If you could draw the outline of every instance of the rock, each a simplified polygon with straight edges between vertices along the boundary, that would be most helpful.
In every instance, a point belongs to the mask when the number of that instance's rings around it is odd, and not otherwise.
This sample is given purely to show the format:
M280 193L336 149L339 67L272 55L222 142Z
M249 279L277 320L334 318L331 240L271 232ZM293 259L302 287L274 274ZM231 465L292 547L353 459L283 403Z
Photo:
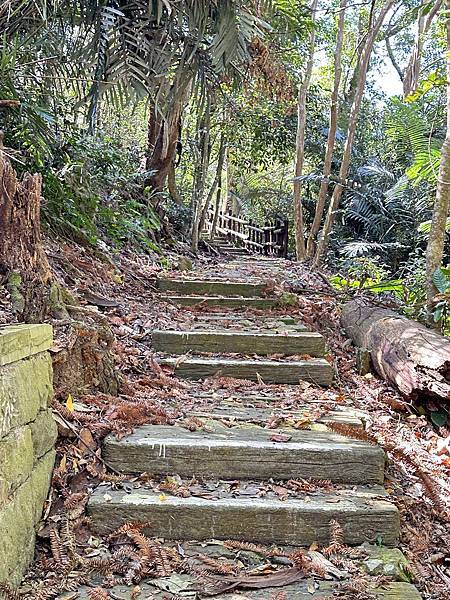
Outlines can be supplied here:
M362 545L370 557L363 562L363 566L369 574L376 575L382 575L391 577L397 581L407 582L411 581L409 565L403 553L397 548L387 548L383 546L373 546L369 544ZM377 568L381 565L380 569Z
M298 303L298 299L296 294L295 293L287 292L283 292L280 297L280 305L285 306L296 306Z
M193 267L192 260L185 256L180 256L177 262L176 269L183 272L190 271L194 268Z
M383 571L383 561L381 560L372 558L372 559L365 560L363 564L368 574L373 575L378 575L382 573Z

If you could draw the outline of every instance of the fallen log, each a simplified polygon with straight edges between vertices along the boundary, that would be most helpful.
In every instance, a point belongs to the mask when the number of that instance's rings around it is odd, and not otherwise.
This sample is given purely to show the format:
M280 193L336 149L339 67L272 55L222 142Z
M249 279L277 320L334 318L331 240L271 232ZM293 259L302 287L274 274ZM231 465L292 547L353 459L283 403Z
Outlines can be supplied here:
M439 398L450 403L450 340L418 323L400 315L391 310L379 307L360 299L350 301L344 305L341 318L341 322L347 334L358 347L367 349L370 353L371 360L374 368L379 375L392 384L409 400L418 400L428 398Z

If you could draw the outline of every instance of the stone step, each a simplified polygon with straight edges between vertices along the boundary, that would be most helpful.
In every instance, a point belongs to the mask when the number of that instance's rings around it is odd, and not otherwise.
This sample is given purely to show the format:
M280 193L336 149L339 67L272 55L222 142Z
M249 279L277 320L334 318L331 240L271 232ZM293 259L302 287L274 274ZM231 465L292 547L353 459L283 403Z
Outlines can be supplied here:
M194 331L154 330L152 336L152 345L155 350L172 354L183 354L190 352L232 353L266 355L276 354L295 355L303 354L316 357L325 356L325 339L318 333L305 331L293 333L287 331L283 334L273 333L251 333L235 331L224 332L220 331Z
M175 474L185 477L200 477L230 479L248 479L267 480L271 478L286 480L294 478L324 480L342 484L382 484L384 477L384 453L381 448L361 441L346 438L330 432L298 431L291 429L265 429L255 426L235 427L229 428L218 423L213 431L190 431L180 426L160 426L150 425L137 428L133 433L119 440L113 435L108 436L104 443L104 459L118 471L128 474L152 473L157 474ZM288 441L270 441L275 434L286 434Z
M220 280L182 279L159 278L157 281L159 289L164 292L175 292L181 295L218 296L231 297L239 296L248 298L261 297L265 296L266 284Z
M215 595L213 600L274 600L278 594L285 593L282 597L286 600L331 600L333 591L337 586L337 582L319 581L315 576L314 581L315 591L311 590L311 581L301 581L281 587L267 587L255 590L245 590L244 595L236 591ZM378 589L369 585L367 590L373 593L373 600L422 600L422 596L414 586L408 583L400 582L383 583ZM167 580L163 579L159 588L157 578L139 583L143 600L165 600L176 597L181 598L185 596L168 596L166 591L161 591L160 586L166 590ZM108 587L111 597L123 600L131 600L136 597L135 592L136 586L132 585L118 584L110 588ZM56 600L91 600L92 587L82 586L77 591L76 597L72 592L66 592L59 595ZM177 579L180 583L181 589L195 590L198 586L192 576L181 574ZM185 599L195 598L188 591ZM192 580L191 586L186 583Z
M162 295L159 299L168 301L174 304L185 306L192 306L201 305L213 307L221 307L239 309L251 309L266 310L275 308L281 304L277 298L262 298L258 297L252 298L237 297L205 296L183 295Z
M225 399L211 406L205 405L192 409L191 414L196 417L238 423L247 423L265 426L269 420L280 420L280 427L291 426L309 428L315 431L326 431L326 425L331 422L343 424L360 429L364 428L365 415L361 411L351 410L345 407L338 407L334 410L323 410L323 415L318 404L310 401L304 404L296 403L296 409L281 408L274 406L270 407L270 402L280 402L280 397L271 398L254 396L245 397L241 396ZM206 394L198 398L204 398L206 402L211 395Z
M316 358L292 361L230 359L220 358L202 358L193 356L193 357L181 359L177 358L162 359L160 362L174 367L175 373L178 377L197 380L217 375L257 381L261 378L266 383L298 384L300 380L307 381L322 386L327 386L331 384L333 379L333 367L324 359Z
M163 494L143 487L129 491L114 490L111 486L101 485L95 490L88 503L87 512L92 521L92 529L99 534L107 534L128 522L149 522L149 527L147 531L151 536L179 540L236 539L270 544L275 543L296 546L309 546L315 542L322 546L330 542L330 521L335 520L344 528L344 543L351 545L380 542L388 546L394 546L398 543L399 529L399 514L397 508L386 500L380 498L384 490L380 487L352 488L331 493L318 495L306 495L302 498L282 500L265 497L230 497L213 499L193 496L184 498Z

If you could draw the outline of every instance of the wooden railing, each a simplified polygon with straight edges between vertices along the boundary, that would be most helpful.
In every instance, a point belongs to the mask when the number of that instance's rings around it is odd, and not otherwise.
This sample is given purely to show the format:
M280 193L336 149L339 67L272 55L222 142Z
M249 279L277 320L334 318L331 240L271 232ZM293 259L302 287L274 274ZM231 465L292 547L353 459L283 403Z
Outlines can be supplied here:
M233 215L231 211L227 213L220 212L216 218L215 235L226 237L227 240L239 247L243 247L253 252L269 256L287 257L288 247L288 220L281 220L267 221L262 228L251 221ZM214 215L212 210L208 213L205 225L206 231L210 233L213 226Z

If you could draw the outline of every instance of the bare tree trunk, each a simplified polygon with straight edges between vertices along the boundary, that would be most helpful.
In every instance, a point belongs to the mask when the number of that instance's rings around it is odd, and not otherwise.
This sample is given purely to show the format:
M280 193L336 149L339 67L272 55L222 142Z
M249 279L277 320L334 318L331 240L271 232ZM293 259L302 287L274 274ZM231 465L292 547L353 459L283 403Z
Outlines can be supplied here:
M294 172L295 176L293 193L294 211L295 239L296 253L297 261L306 258L306 250L304 238L304 230L302 200L302 181L298 178L302 177L304 161L304 151L306 124L306 107L307 93L309 88L314 58L315 42L315 26L314 28L318 0L313 0L311 6L313 25L309 40L309 53L304 78L300 85L298 95L298 104L297 111L298 117L296 143L296 154Z
M317 248L314 263L318 267L326 250L328 245L330 233L334 223L336 214L343 192L350 165L351 156L358 118L364 93L367 72L375 40L378 33L383 23L387 13L395 2L395 0L385 0L384 4L376 18L369 29L366 40L358 60L359 66L358 70L359 77L354 100L350 114L349 122L339 175L339 180L334 189L322 232Z
M428 13L424 15L424 9L427 7L422 7L419 11L416 34L414 44L411 51L408 63L403 76L403 94L405 98L416 91L418 87L421 63L421 57L424 43L424 39L432 24L434 18L442 5L442 0L435 0L435 3Z
M201 214L202 203L205 187L205 183L210 157L210 135L211 113L211 98L209 93L207 93L206 104L198 123L198 139L197 143L198 153L197 166L195 170L191 204L192 212L191 250L196 253L198 249L199 231L199 225Z
M215 177L211 185L207 198L203 207L199 224L198 229L200 233L204 227L208 211L212 201L214 194L220 183L222 178L222 173L224 161L226 145L225 135L222 131L221 135L218 152L217 165Z
M335 57L334 64L334 84L331 99L329 126L324 162L323 173L314 219L309 234L307 242L307 256L311 258L314 254L315 248L315 239L320 227L325 205L328 189L337 128L339 90L342 71L342 51L345 23L345 13L347 4L347 0L341 0L337 29Z
M213 220L211 228L210 235L209 239L212 241L214 239L216 231L219 214L221 210L222 200L223 183L224 179L223 174L224 165L226 169L227 160L227 156L228 148L226 143L223 148L223 152L222 165L219 173L219 168L218 170L219 177L218 181L215 206Z
M446 226L448 216L450 199L450 17L448 13L450 10L450 0L446 0L446 23L447 45L446 59L447 63L447 125L446 136L442 148L436 195L433 211L430 233L427 246L426 255L427 297L428 306L430 307L433 299L437 292L432 279L434 273L441 265L444 249Z
M174 78L173 82L167 90L158 94L158 103L152 102L150 108L148 131L148 145L146 167L148 171L154 171L147 181L154 192L161 192L165 186L168 174L175 159L177 144L181 136L182 114L191 88L192 74L181 66ZM160 107L165 108L163 112Z
M359 11L358 18L358 24L357 28L358 32L358 37L356 43L356 47L355 52L358 57L357 61L348 86L348 89L344 90L344 99L347 105L351 107L354 101L356 90L360 75L360 65L359 56L366 40L367 33L365 25L365 11ZM346 84L348 79L347 78L345 84Z
M172 167L175 158L177 145L179 138L181 120L181 116L184 106L184 101L179 100L173 104L167 117L164 117L153 103L150 110L148 129L148 156L146 162L146 169L152 172L148 179L148 183L154 192L160 192L164 189L169 172Z
M175 173L175 164L173 160L172 161L168 172L167 179L167 185L170 196L175 203L183 207L183 202L177 187Z

